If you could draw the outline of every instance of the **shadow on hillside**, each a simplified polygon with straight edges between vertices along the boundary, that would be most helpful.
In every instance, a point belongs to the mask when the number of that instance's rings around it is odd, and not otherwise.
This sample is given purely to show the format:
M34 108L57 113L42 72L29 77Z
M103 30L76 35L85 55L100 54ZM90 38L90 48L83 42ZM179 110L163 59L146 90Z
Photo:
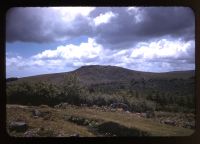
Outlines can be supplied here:
M150 134L148 133L135 128L129 128L114 122L107 122L100 124L97 128L97 132L101 134L107 134L109 137L109 135L112 136L149 136Z
M82 117L76 116L72 116L66 115L65 118L65 120L72 122L78 125L86 126L91 132L98 136L132 136L150 136L150 134L148 132L142 131L136 128L129 128L127 127L111 121L106 121L108 122L98 119L90 119Z

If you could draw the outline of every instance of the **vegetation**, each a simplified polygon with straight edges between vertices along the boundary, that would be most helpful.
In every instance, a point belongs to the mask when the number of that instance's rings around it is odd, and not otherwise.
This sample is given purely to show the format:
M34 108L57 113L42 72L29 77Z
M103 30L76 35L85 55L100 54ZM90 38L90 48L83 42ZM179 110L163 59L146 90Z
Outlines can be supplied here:
M28 124L28 128L26 132L20 133L13 131L7 131L11 136L28 137L62 137L68 137L75 134L79 134L81 138L82 137L107 136L188 136L194 133L194 129L185 128L176 126L172 126L160 123L155 119L147 119L142 117L138 117L135 113L128 113L121 111L117 111L113 112L109 111L102 111L95 109L91 107L81 107L72 105L68 105L65 109L60 109L49 107L31 106L11 105L7 105L7 126L9 126L9 123L13 121L24 121ZM35 109L42 113L51 113L50 118L46 120L45 116L34 117L32 113ZM172 113L164 114L160 112L158 115L160 120L166 117L173 116L175 115ZM192 118L192 113L186 117L188 118ZM186 116L186 114L182 114L181 117Z
M7 104L7 122L9 134L13 136L52 136L50 137L59 136L121 136L182 136L192 134L195 127L195 107L194 76L193 71L164 73L160 74L139 72L128 70L122 68L109 66L86 66L72 72L57 74L52 74L29 77L16 79L16 78L7 79L6 88ZM24 124L28 125L28 130L23 133L19 133L11 129L9 123L16 124Z
M16 77L10 77L12 78L7 78L6 81L7 82L15 81L19 79Z
M46 82L34 82L24 81L20 83L7 83L7 102L13 104L36 105L47 104L45 105L53 106L62 102L65 102L76 105L86 104L89 106L95 105L100 106L108 106L114 103L126 103L129 107L129 111L142 112L158 110L166 111L183 112L194 112L194 91L192 88L194 84L192 79L181 80L173 79L167 81L156 79L158 80L137 80L133 79L128 83L105 83L90 85L86 87L81 82L79 78L75 72L75 74L71 74L65 75L64 78L63 83L57 84ZM172 88L166 87L162 87L167 83ZM180 88L179 84L183 84L183 88ZM172 91L166 90L168 89L175 89Z

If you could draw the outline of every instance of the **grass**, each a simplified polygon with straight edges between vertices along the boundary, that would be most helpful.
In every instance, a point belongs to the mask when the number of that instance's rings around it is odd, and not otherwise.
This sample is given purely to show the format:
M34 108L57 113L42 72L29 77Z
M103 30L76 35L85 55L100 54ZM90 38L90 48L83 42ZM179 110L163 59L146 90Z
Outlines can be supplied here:
M68 115L69 116L75 116L89 119L93 119L101 121L101 125L99 125L99 129L101 128L101 132L106 132L102 128L108 129L109 126L112 126L115 131L123 129L130 132L137 131L136 133L140 132L144 132L145 135L154 136L188 136L192 134L194 130L186 128L172 126L164 124L159 123L153 119L148 119L141 117L136 116L134 113L128 113L121 111L112 112L99 110L92 108L85 107L69 106L65 109L57 109L49 107L42 106L42 107L25 106L25 107L17 105L7 105L7 124L12 121L20 121L20 120L24 121L28 124L29 128L28 130L34 130L39 128L40 130L38 133L42 136L69 136L74 134L78 134L82 137L90 137L99 136L95 132L91 131L87 126L79 125L75 123L64 120L64 116ZM32 112L35 108L42 112L50 112L51 114L50 118L46 119L42 117L34 118ZM23 136L23 133L19 134L20 133L11 132L7 132L12 136Z

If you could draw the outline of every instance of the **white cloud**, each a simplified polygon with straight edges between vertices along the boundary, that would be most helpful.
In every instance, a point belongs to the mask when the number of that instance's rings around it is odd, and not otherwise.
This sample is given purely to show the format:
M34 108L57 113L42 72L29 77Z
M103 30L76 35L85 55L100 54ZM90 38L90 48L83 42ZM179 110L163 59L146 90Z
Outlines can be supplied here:
M73 70L81 66L86 65L96 65L94 64L103 65L111 65L120 66L126 68L140 71L161 72L176 70L186 70L195 68L194 59L194 41L190 41L185 43L181 41L171 41L164 39L159 40L148 43L139 43L136 48L125 49L117 50L105 49L92 38L88 38L88 41L77 45L72 44L60 46L53 50L46 50L33 56L29 58L24 58L20 56L12 57L6 57L6 66L8 73L12 72L15 76L15 71L31 71L28 73L34 73L32 70L35 70L35 74L48 73L53 73L57 72ZM188 61L193 61L189 63Z
M48 8L54 10L57 14L58 17L61 17L62 20L66 22L68 22L73 21L76 17L76 16L80 15L86 17L90 14L91 11L95 10L95 7L50 7L52 8Z
M21 56L15 56L17 57L12 57L10 58L6 57L6 66L11 66L16 65L20 60L21 62L22 58Z
M95 18L93 20L95 24L95 26L97 26L104 23L109 23L111 19L112 18L117 16L117 15L110 11L111 12L106 12L105 14L101 14Z
M71 44L63 46L56 47L58 48L54 50L46 50L41 53L37 54L38 55L33 56L33 58L38 59L53 59L60 58L68 60L71 59L76 59L89 58L93 58L99 55L102 51L102 47L95 42L94 39L88 38L88 42L85 43L81 43L80 45L75 45Z
M131 56L132 58L136 58L138 57L146 59L164 58L171 58L175 59L180 58L183 56L186 56L188 52L188 50L193 49L194 51L194 41L192 41L186 42L186 43L179 40L175 41L165 40L167 39L160 39L162 40L154 41L149 43L143 44L145 43L140 44L140 43L135 47L139 47L135 49L133 49ZM194 57L194 55L189 55L190 57Z
M129 15L133 15L135 19L135 22L138 23L142 22L143 19L142 12L139 7L129 7L128 6L127 11Z

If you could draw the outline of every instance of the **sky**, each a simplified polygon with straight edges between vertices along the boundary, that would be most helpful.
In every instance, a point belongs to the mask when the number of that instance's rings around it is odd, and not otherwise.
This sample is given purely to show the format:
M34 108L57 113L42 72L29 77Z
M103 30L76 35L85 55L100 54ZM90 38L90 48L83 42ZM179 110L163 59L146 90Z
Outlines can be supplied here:
M6 16L6 77L22 77L50 73L68 72L85 65L107 65L118 66L138 71L155 72L165 72L174 71L195 70L195 19L193 11L187 7L15 7L8 10Z

